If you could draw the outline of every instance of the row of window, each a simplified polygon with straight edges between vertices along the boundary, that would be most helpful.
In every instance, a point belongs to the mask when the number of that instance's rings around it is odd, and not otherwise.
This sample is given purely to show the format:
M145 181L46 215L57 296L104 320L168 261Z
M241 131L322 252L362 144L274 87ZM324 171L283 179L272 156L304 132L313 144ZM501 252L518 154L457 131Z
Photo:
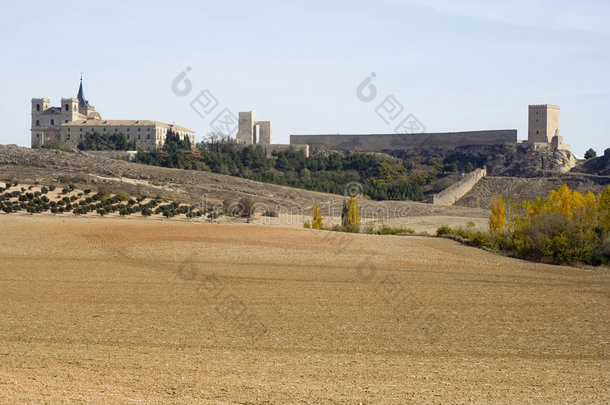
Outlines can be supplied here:
M55 126L55 121L56 120L52 119L50 121L50 126ZM40 126L40 120L36 120L35 123L36 127ZM82 126L79 130L81 133L83 130ZM105 132L106 132L106 128L103 128L102 131ZM115 132L118 132L118 128L115 128ZM131 128L127 128L127 132L129 132ZM138 132L141 132L141 128L138 128ZM147 132L150 132L150 128L147 128ZM67 128L68 132L72 129L71 128ZM64 123L68 123L68 120L65 120ZM150 135L148 135L148 139L150 139ZM160 130L157 130L158 133L160 133ZM129 136L128 134L128 138L129 140Z
M36 104L36 111L41 111L41 107L40 104ZM69 104L65 104L65 111L70 111ZM75 111L77 110L76 106L73 106L73 111Z
M118 128L116 128L115 127L114 132L119 132ZM106 132L106 128L102 128L102 132ZM79 128L79 131L82 132L83 132L83 128ZM141 132L141 128L138 128L138 132ZM127 128L127 132L131 131L130 130L130 128ZM70 128L66 129L69 131L72 129ZM148 132L150 132L150 128L148 128Z
M52 119L50 121L50 126L54 126L55 125L55 121L56 120ZM36 126L40 126L40 120L36 120L35 122ZM68 120L65 120L64 123L68 123Z
M71 138L70 134L67 134L66 139L66 140L70 140ZM38 138L42 135L39 133L37 133L36 136ZM80 138L82 141L83 137L83 134L80 134ZM138 135L138 140L142 139L141 138L141 135ZM150 135L147 135L147 139L150 139ZM127 139L130 139L129 135L127 135Z

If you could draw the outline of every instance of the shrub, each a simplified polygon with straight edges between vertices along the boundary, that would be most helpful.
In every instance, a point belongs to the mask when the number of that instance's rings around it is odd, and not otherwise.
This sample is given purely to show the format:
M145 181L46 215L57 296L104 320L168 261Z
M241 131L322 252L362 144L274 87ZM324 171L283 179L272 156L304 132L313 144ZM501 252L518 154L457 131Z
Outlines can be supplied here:
M438 228L437 227L436 235L438 236L451 235L455 235L455 233L453 230L453 229L446 225L443 225Z
M240 213L242 217L249 217L251 214L254 205L254 201L249 197L247 196L243 196L245 197L240 198L239 203L241 207L241 211Z
M343 232L352 233L359 233L360 230L359 225L354 225L348 224L348 225L344 227L340 227L339 231Z
M101 186L98 188L98 192L97 194L101 197L107 197L111 194L109 189L105 186Z
M532 260L571 264L579 263L592 264L593 253L601 242L597 233L592 229L581 226L560 214L552 213L545 213L534 221L524 224L513 234L513 241L516 251L521 257Z
M130 197L129 196L126 192L122 191L118 191L116 195L119 199L121 201L125 201L129 200Z
M309 220L306 220L304 223L303 228L310 229L311 229L311 224Z
M374 233L380 235L389 235L406 234L406 233L410 234L414 233L414 230L410 228L398 227L391 227L385 224L383 224L380 228L375 231Z

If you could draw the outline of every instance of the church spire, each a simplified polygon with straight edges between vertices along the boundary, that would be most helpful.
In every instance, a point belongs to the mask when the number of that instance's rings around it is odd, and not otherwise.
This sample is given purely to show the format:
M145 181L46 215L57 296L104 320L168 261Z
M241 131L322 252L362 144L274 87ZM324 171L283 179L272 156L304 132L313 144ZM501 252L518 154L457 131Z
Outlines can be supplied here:
M85 99L84 94L82 80L82 73L81 71L80 84L77 97L79 102L79 107L81 108L88 107L89 105L88 100Z

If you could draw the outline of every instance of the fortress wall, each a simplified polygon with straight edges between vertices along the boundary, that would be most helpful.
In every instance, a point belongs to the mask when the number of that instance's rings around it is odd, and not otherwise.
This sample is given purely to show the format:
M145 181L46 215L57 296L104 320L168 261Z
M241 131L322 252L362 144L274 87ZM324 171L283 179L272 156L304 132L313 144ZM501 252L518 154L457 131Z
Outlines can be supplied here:
M433 204L436 205L450 206L457 202L462 197L468 193L481 179L487 175L486 169L475 169L475 170L464 175L463 179L447 188L439 193L433 196Z
M290 135L290 145L308 144L311 149L360 151L369 152L382 152L386 150L420 147L424 148L435 147L446 149L453 149L459 146L513 143L517 143L517 130L509 129L505 130L492 130L457 132L439 133L404 134L338 135Z

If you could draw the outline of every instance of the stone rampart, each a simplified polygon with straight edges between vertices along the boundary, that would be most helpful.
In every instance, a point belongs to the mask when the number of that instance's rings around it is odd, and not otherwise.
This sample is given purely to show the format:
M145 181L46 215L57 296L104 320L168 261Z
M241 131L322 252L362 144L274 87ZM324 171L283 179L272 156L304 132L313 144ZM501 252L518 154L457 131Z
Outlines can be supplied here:
M433 204L436 205L451 206L472 189L481 179L487 175L486 168L482 169L476 169L469 173L465 174L463 178L458 182L454 184L437 194L433 196Z
M509 129L505 130L491 130L458 132L407 134L382 134L360 135L290 135L290 144L308 144L311 150L330 150L376 152L412 148L429 148L433 147L445 149L453 149L459 146L476 145L487 145L517 142L517 130Z

